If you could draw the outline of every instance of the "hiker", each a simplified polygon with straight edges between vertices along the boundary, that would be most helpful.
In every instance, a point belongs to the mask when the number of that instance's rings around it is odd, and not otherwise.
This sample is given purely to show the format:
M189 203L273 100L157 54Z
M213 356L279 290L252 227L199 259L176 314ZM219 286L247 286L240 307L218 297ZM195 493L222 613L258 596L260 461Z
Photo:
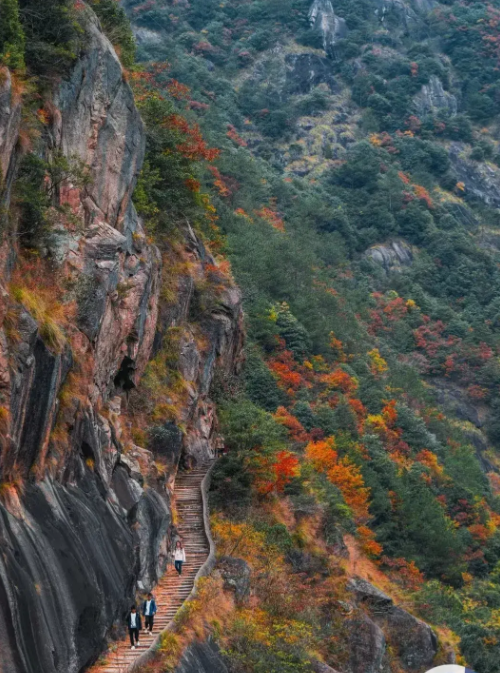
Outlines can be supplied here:
M153 630L154 622L154 617L157 611L157 607L154 599L152 593L149 593L147 599L143 604L142 611L145 618L145 628L146 632L152 634Z
M175 568L180 576L182 573L182 565L186 560L185 551L180 540L178 540L174 552L174 562Z
M136 645L139 646L139 632L142 628L141 618L139 613L138 613L135 605L132 605L127 621L129 630L130 641L131 645L131 649L134 650Z

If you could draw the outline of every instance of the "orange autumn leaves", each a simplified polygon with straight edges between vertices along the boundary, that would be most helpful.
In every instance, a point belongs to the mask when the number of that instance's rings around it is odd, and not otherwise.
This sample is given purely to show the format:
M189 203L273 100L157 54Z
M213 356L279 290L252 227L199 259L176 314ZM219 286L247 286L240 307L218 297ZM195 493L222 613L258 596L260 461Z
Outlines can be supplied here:
M340 458L335 447L335 440L332 436L324 440L309 442L306 448L305 456L317 472L325 474L330 482L339 489L346 503L350 508L358 525L357 534L364 552L371 558L376 558L382 554L383 548L375 539L375 533L365 524L369 519L369 503L370 489L366 487L359 467L352 462L347 456Z
M300 466L298 457L289 451L283 450L276 453L272 458L268 456L262 455L257 456L254 461L254 483L256 490L259 495L268 495L272 493L282 493L286 485L290 483L292 479L300 474Z
M347 456L340 458L335 448L335 440L332 436L324 440L309 442L306 448L305 457L312 465L316 471L326 474L328 480L340 490L346 503L352 510L357 521L366 521L369 517L368 508L370 489L365 487L360 468L350 461Z

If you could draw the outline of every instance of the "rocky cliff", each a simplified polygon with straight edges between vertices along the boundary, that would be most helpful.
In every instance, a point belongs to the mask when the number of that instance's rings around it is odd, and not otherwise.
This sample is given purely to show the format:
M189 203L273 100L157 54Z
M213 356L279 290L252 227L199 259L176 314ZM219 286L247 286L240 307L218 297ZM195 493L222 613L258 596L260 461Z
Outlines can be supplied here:
M217 368L230 375L237 365L243 335L239 290L227 282L218 302L204 312L202 322L195 324L196 283L216 264L188 224L180 234L175 254L190 260L189 269L177 275L178 294L167 304L160 299L160 289L173 272L162 263L162 252L147 238L131 199L145 153L144 128L119 60L93 13L85 9L83 48L68 73L44 101L44 128L35 153L44 160L80 168L85 180L70 177L76 170L67 170L52 193L56 217L40 248L41 258L27 258L19 251L15 208L4 228L0 259L0 537L3 554L0 560L0 623L4 636L0 668L11 673L67 673L80 671L97 657L109 635L113 635L137 589L147 589L154 584L165 560L167 532L171 523L170 487L183 453L198 461L211 456L217 419L208 393ZM136 389L151 357L168 345L173 325L183 331L178 368L188 394L182 398L179 427L173 422L155 436L157 455L137 445L132 438L128 408L130 392ZM12 89L13 77L4 69L0 88L0 149L3 211L8 212L12 188L26 149L21 126L21 97ZM169 454L159 468L157 458Z

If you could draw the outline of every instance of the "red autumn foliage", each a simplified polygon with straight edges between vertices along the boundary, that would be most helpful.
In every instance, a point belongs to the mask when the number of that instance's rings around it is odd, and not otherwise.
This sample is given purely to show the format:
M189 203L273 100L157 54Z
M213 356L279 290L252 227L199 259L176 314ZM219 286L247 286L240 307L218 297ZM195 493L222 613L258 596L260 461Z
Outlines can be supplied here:
M185 141L180 143L176 149L181 153L183 157L193 161L200 161L204 160L210 162L214 160L219 156L221 150L214 148L209 148L204 140L199 127L197 124L191 126L185 118L175 112L164 119L163 125L168 128L176 130L185 136Z
M293 396L299 388L305 384L302 374L298 370L298 363L295 362L292 351L282 350L276 357L269 360L267 365L276 376L278 380L278 385Z
M247 142L238 134L234 126L230 124L228 124L228 130L226 135L238 145L242 147L246 147L247 146Z
M304 442L308 441L308 434L298 419L294 416L284 407L280 405L274 415L275 420L282 425L287 428L291 439L298 442Z
M383 551L383 547L378 543L376 541L374 532L366 526L362 525L357 528L357 534L361 541L363 551L371 558L375 558L381 555Z
M357 380L341 369L337 368L331 373L321 375L319 379L321 383L325 384L328 390L340 390L346 394L350 394L357 390L358 386Z
M274 470L276 478L276 489L278 492L282 492L287 484L299 473L299 462L298 457L287 451L282 451L277 454L277 460L274 466Z
M427 189L420 185L414 185L415 194L419 200L424 201L429 209L432 209L434 206L432 199Z
M391 558L384 555L381 559L381 564L389 571L391 579L411 591L416 591L421 588L424 582L424 575L418 568L413 561L408 562L405 558Z
M216 189L221 197L229 197L232 193L227 183L217 167L210 165L209 170L212 174L214 178L214 182L213 184Z
M260 210L254 211L255 215L263 219L275 229L281 232L285 232L285 227L284 222L280 215L274 210L264 205Z

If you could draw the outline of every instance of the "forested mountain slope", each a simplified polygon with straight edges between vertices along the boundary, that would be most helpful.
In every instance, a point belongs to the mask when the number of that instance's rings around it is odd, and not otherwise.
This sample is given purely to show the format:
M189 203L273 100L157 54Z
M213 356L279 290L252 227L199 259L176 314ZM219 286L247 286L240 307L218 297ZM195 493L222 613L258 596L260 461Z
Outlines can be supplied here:
M224 448L212 479L212 527L219 555L217 567L178 616L149 671L257 673L423 673L433 666L457 660L482 673L500 672L500 296L499 4L424 0L123 0L0 0L0 546L0 624L3 635L1 666L11 673L80 673L123 632L127 607L153 586L165 567L168 539L176 531L172 497L176 470L202 462Z
M209 143L222 151L194 188L214 192L218 227L244 297L249 333L244 383L225 381L218 388L225 439L231 453L220 464L213 501L220 510L214 523L223 547L247 558L238 535L254 539L284 564L275 579L281 593L288 586L282 614L253 562L263 621L276 652L263 655L254 620L243 612L224 644L242 670L298 670L312 644L305 638L297 648L286 644L277 633L290 619L312 633L318 655L337 670L425 670L431 662L412 660L386 623L380 636L371 616L371 660L359 660L352 638L358 613L346 618L341 590L331 588L333 559L342 551L342 534L351 533L349 573L364 574L363 564L352 567L360 549L391 579L395 596L400 587L411 610L441 630L475 669L490 672L499 670L499 474L499 231L500 181L498 52L500 9L499 3L369 0L197 1L123 2L134 28L140 61L146 64L151 78L202 130ZM314 585L318 604L297 604L297 578ZM285 662L291 647L297 668ZM328 585L332 602L320 602ZM156 168L154 159L146 166L152 176Z

